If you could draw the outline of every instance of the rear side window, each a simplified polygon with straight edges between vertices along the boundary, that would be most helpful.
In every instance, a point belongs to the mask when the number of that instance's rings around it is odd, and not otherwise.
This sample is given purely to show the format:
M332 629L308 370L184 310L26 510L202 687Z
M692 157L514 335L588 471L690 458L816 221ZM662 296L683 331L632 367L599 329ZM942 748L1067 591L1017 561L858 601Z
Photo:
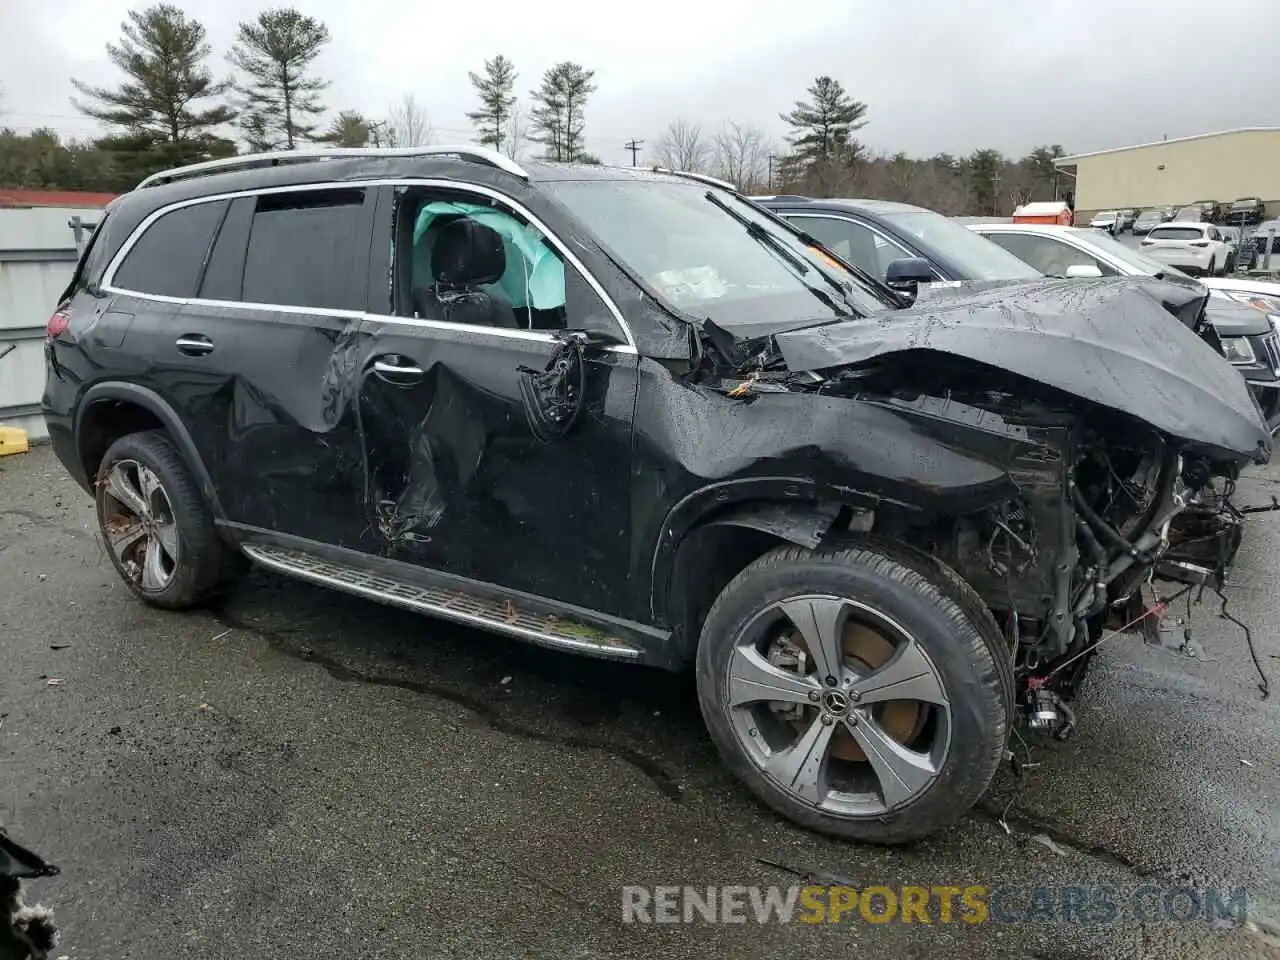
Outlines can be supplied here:
M259 196L252 220L244 266L241 301L247 302L311 308L358 309L360 305L355 273L365 191L340 189L303 193L288 193Z
M787 215L788 219L847 261L856 265L882 281L886 277L888 264L897 259L914 255L876 233L862 223L842 218L819 217L796 215Z
M1149 238L1155 240L1199 240L1204 238L1205 229L1198 227L1186 227L1164 226L1155 229L1149 234Z
M111 285L117 288L146 294L182 298L194 297L215 235L228 205L228 201L213 201L180 208L166 213L153 222L132 246L115 272Z
M992 232L983 235L1046 276L1065 277L1072 266L1094 266L1105 276L1115 275L1118 271L1102 261L1055 238L1030 234Z

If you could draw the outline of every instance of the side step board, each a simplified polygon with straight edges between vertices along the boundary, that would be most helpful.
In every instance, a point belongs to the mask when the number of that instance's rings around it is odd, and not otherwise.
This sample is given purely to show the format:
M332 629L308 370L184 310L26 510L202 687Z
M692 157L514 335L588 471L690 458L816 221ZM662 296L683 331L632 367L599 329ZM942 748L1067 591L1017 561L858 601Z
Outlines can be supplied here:
M241 548L246 555L266 568L303 580L402 608L509 635L537 644L611 659L632 660L640 658L643 652L625 640L589 625L560 616L516 609L509 601L499 601L453 590L420 586L323 559L312 554L259 544L244 544Z

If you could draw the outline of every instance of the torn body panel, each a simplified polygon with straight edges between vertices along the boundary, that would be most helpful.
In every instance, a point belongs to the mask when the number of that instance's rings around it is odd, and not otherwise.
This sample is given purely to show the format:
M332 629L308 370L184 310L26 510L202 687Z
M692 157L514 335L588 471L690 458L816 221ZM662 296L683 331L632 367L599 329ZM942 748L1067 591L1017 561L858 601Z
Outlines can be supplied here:
M368 470L367 487L359 498L368 519L362 550L618 615L626 616L629 468L632 418L636 388L636 356L591 346L583 348L583 404L570 432L557 438L540 438L522 386L529 378L520 368L542 370L560 346L550 340L493 336L483 331L443 331L430 326L368 317L362 327L356 376L360 424Z
M777 334L776 345L790 370L825 370L861 364L896 353L927 350L986 364L1137 419L1158 430L1230 459L1242 455L1264 462L1270 455L1271 441L1249 391L1237 372L1185 325L1171 321L1170 313L1142 289L1117 287L1113 281L1047 280L1038 283L979 290L945 291L891 315Z
M1049 417L1047 424L1019 415L1016 406L982 408L940 393L905 402L883 392L843 395L808 392L766 392L735 399L707 385L691 385L643 359L636 422L633 567L650 569L653 583L650 616L667 618L682 575L674 557L690 530L756 504L793 504L809 519L830 518L827 531L868 529L870 516L877 531L924 530L945 519L973 515L1012 501L1035 482L1057 491L1054 502L1061 500L1067 456L1060 435L1067 429ZM776 538L804 544L804 538L774 529Z

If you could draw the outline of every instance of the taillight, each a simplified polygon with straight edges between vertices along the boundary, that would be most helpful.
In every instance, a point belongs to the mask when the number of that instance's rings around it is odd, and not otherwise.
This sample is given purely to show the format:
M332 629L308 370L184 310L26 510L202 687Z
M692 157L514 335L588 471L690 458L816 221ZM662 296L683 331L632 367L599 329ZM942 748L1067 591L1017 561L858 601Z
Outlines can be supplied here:
M1209 241L1205 240L1201 240L1197 241L1192 241L1190 246L1200 248L1204 248L1209 246Z
M52 314L47 322L46 329L47 336L51 339L55 339L68 329L70 322L70 314L64 309L60 308Z

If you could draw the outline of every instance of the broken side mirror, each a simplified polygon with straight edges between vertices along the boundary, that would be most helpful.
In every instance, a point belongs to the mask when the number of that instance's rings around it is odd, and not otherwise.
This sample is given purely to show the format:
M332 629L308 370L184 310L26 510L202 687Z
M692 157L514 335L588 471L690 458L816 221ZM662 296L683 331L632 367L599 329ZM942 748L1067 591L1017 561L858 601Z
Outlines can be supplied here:
M1100 268L1094 264L1073 264L1067 267L1066 274L1066 278L1101 278L1103 274Z
M933 280L933 272L929 261L918 257L909 257L895 260L889 263L886 269L885 283L894 290L914 296L920 283L927 283Z

